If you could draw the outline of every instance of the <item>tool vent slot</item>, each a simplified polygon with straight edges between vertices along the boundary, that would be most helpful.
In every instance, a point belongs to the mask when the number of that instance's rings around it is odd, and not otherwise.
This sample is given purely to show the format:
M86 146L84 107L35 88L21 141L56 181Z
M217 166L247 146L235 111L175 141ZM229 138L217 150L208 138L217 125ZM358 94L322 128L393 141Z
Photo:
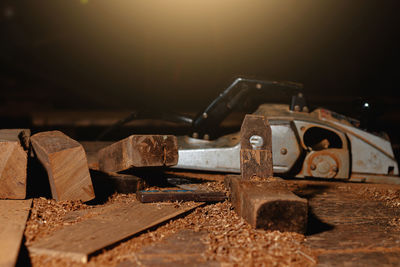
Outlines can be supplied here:
M341 138L334 132L323 128L317 127L311 127L304 133L303 138L304 146L312 148L312 150L317 151L330 148L342 148L343 144Z

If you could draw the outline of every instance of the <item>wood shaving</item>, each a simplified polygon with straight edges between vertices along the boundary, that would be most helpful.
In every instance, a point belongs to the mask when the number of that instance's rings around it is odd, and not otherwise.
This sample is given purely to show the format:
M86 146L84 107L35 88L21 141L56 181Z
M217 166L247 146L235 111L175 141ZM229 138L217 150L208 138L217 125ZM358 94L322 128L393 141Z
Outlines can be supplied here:
M235 213L228 201L201 207L186 216L171 220L163 225L149 230L98 254L90 259L86 266L115 266L119 263L127 260L136 263L135 252L140 251L143 247L151 245L161 241L166 237L186 228L196 231L206 231L208 234L204 240L208 247L207 251L202 256L207 260L218 261L224 266L311 266L316 263L316 259L311 250L303 245L304 236L296 233L283 233L276 231L272 232L254 229ZM63 226L63 218L69 212L74 212L93 208L81 203L66 203L43 199L39 199L35 201L32 214L29 220L26 235L27 245L33 242L38 238L49 234ZM33 266L79 266L84 265L66 259L43 256L31 256L31 262ZM115 194L106 204L120 202L124 203L136 201L135 195ZM175 205L190 205L190 202L180 203ZM71 223L85 219L84 216Z

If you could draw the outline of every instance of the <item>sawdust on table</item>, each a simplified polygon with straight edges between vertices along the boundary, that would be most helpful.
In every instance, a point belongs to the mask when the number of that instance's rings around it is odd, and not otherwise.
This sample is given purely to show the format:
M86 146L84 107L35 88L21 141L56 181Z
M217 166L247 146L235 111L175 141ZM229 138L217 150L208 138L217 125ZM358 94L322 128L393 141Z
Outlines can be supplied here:
M139 252L144 247L161 241L166 237L185 229L196 231L204 231L208 233L203 241L209 247L202 256L207 260L213 260L221 263L221 266L312 266L316 264L316 257L311 250L303 244L305 236L295 233L283 233L276 231L255 230L249 224L236 214L229 202L225 202L213 204L197 208L187 216L171 220L164 224L116 245L110 249L101 251L98 255L92 257L87 264L78 263L67 259L44 256L31 256L31 262L33 266L115 266L119 263L128 260L135 263L135 252ZM95 215L90 212L93 207L79 202L58 202L41 198L35 200L25 233L26 243L28 245L43 237L48 235L61 228L66 222L65 218L70 218L66 223L73 224ZM112 203L129 203L137 200L135 194L115 194L102 206L106 206ZM216 190L222 186L221 182L205 185ZM79 215L71 218L70 213ZM175 203L179 206L183 203Z

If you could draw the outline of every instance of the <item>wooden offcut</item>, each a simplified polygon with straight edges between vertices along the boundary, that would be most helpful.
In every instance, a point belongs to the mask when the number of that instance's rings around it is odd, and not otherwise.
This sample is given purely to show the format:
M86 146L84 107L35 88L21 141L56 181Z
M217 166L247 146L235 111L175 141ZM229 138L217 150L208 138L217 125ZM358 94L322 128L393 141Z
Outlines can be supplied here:
M202 205L202 203L178 205L173 203L157 204L144 204L137 202L132 203L114 204L96 216L75 224L66 226L52 235L37 242L28 248L31 253L35 255L49 255L61 257L66 257L76 261L87 262L89 256L98 251L113 244L168 220Z
M169 135L132 135L100 150L98 154L99 164L100 170L107 172L117 172L126 170L135 167L144 167L167 166L177 165L178 159L178 155L177 140L175 136Z
M137 198L140 202L145 203L155 202L172 201L172 202L177 201L184 201L207 202L218 202L223 201L227 199L225 192L209 192L189 190L179 189L181 190L160 190L140 191L136 193Z
M31 199L27 200L0 200L0 267L12 267L16 265L17 260L22 240L25 227L26 221L28 217L32 201Z
M27 167L27 153L22 147L18 141L4 141L0 140L0 199L25 199L26 195Z
M236 212L240 215L251 225L256 228L271 230L305 233L307 225L308 205L308 201L295 195L294 193L287 189L285 182L280 178L273 177L263 181L250 181L241 179L240 176L228 176L226 182L230 188L232 204Z
M273 174L272 151L272 142L270 125L264 116L256 115L246 115L241 128L241 133L240 142L241 146L240 155L240 166L243 179L251 179L252 177L265 178L271 177ZM253 144L250 142L253 141Z
M53 198L59 201L64 200L76 200L87 201L92 200L95 196L89 171L85 152L82 146L76 141L59 131L50 131L36 134L31 137L31 142L36 155L47 171Z

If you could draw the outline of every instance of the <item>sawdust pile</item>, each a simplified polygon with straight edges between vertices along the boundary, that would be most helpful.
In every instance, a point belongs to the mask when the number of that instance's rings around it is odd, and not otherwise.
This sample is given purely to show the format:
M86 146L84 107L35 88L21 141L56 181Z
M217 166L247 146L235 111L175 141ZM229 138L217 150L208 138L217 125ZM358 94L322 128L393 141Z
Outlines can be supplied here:
M187 218L190 227L196 231L206 230L209 233L205 241L209 248L205 255L208 260L215 260L222 263L244 266L260 266L264 265L269 266L305 266L312 265L317 262L312 256L311 250L303 246L304 236L296 233L283 233L276 231L272 232L254 229L232 210L230 202L224 202L198 209Z
M196 232L203 231L208 233L202 241L209 247L202 255L205 261L215 261L220 262L222 266L312 266L316 264L316 257L309 248L303 245L304 236L296 233L282 233L277 231L273 232L253 229L250 225L234 212L229 201L208 205L198 208L186 216L171 220L163 225L140 234L109 249L101 251L97 256L93 256L86 265L65 259L46 256L31 256L31 262L33 266L116 266L123 261L137 262L136 254L140 252L142 248L160 242L165 238L184 229L192 230ZM67 224L73 224L95 215L93 207L79 202L58 202L41 198L35 200L25 233L26 243L27 245L48 235ZM136 201L136 194L115 194L103 205L97 205L96 207L106 206L112 203L128 203ZM205 188L223 189L223 183L204 183ZM176 203L177 206L185 203Z
M358 194L380 202L384 203L388 206L394 208L399 208L400 206L400 189L395 189L387 188L387 186L383 187L367 187L367 186L361 190Z
M76 219L69 222L65 221L65 217L69 212L74 211L88 209L92 207L84 204L80 201L61 201L59 202L41 197L33 200L33 205L31 209L30 216L27 222L25 232L26 245L30 245L34 241L43 237L47 236L63 226L63 225L70 224L77 222L83 219L82 217L76 217Z
M127 260L136 263L135 252L139 252L142 247L162 241L166 237L178 232L183 229L189 229L197 232L204 231L209 233L203 241L208 245L208 250L203 254L204 260L213 260L219 262L224 266L313 266L316 262L316 257L311 250L303 245L304 236L296 233L283 233L276 231L271 232L260 230L255 230L233 211L230 203L226 201L225 202L205 206L198 208L193 212L185 217L173 220L153 231L145 233L125 242L110 250L92 258L89 263L97 266L102 265L110 265Z

